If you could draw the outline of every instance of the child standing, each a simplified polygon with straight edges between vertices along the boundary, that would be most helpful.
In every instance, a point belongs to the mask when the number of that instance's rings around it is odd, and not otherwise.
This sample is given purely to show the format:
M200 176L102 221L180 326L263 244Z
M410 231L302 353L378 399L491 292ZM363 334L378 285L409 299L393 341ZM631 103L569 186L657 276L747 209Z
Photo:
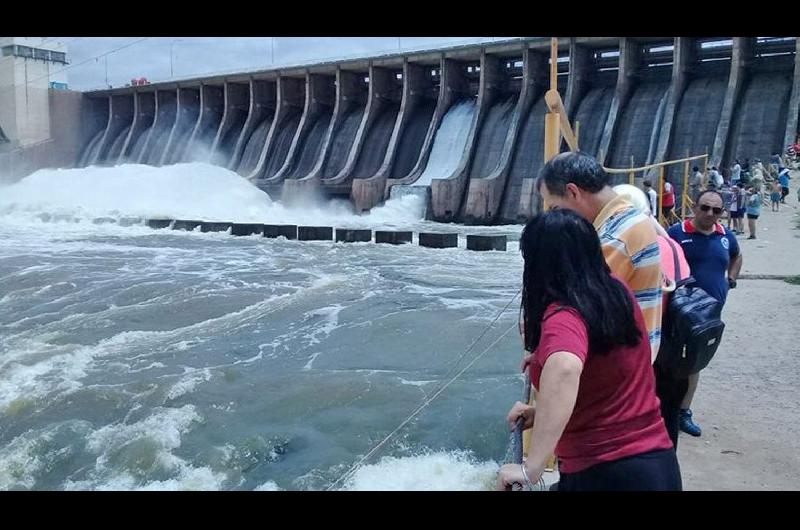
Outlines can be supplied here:
M747 239L756 239L756 222L759 217L762 203L762 196L757 187L752 186L748 188L747 211L747 215L750 234Z
M779 207L782 197L781 191L782 185L777 181L773 181L771 184L771 192L770 196L771 202L771 211L775 212L779 212Z

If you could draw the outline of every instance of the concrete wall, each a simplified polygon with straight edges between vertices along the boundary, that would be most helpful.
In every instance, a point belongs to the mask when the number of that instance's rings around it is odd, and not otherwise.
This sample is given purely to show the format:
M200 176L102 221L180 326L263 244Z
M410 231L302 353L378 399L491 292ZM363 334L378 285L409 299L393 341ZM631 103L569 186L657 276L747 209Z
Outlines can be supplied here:
M80 152L82 146L80 134L76 134L80 129L82 107L86 104L81 93L61 90L48 90L48 107L50 111L50 128L52 136L48 140L26 147L18 147L7 152L0 153L0 183L9 183L14 182L35 171L42 168L72 167Z

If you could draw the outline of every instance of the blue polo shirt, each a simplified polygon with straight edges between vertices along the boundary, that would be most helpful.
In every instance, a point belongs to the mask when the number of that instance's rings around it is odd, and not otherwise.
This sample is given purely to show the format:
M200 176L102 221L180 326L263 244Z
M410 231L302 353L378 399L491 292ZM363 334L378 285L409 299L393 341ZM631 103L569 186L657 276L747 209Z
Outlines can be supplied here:
M731 260L737 257L740 251L736 236L728 229L717 223L714 231L709 236L697 231L690 219L681 223L677 223L668 229L669 236L681 245L692 274L698 285L709 294L724 304L728 291L727 271Z

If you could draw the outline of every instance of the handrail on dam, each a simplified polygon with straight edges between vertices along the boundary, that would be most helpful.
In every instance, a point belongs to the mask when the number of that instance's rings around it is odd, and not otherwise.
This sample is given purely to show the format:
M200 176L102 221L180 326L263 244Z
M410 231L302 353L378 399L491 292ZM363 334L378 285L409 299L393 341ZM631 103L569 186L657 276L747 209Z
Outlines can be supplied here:
M682 178L681 209L681 214L678 220L682 219L686 217L686 206L692 202L687 192L688 188L689 162L695 160L703 159L703 173L705 174L708 163L709 153L673 160L666 161L633 168L609 168L603 167L605 172L611 174L629 174L629 184L634 186L634 174L641 171L646 171L652 169L659 168L659 184L657 192L658 196L658 211L657 216L660 224L664 225L672 222L677 215L673 211L670 219L665 219L663 214L662 201L662 193L665 175L664 168L668 166L681 163L685 164Z

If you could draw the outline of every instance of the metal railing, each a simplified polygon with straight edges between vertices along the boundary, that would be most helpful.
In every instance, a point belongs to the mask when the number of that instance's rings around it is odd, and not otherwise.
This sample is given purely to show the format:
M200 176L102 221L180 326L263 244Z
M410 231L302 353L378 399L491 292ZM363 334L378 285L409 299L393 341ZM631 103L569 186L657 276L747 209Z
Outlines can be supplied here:
M634 178L636 173L648 171L655 168L659 168L658 203L658 212L654 212L657 216L659 223L663 225L670 224L675 220L672 216L678 217L673 208L672 215L669 220L664 218L662 205L663 195L663 187L665 175L665 167L681 163L685 164L682 179L681 208L681 215L676 220L680 220L686 217L686 206L694 203L688 193L688 181L690 166L690 161L703 159L703 166L702 171L705 175L708 161L709 154L705 154L657 163L639 167L623 168L602 168L609 174L629 174L629 184L634 185Z

